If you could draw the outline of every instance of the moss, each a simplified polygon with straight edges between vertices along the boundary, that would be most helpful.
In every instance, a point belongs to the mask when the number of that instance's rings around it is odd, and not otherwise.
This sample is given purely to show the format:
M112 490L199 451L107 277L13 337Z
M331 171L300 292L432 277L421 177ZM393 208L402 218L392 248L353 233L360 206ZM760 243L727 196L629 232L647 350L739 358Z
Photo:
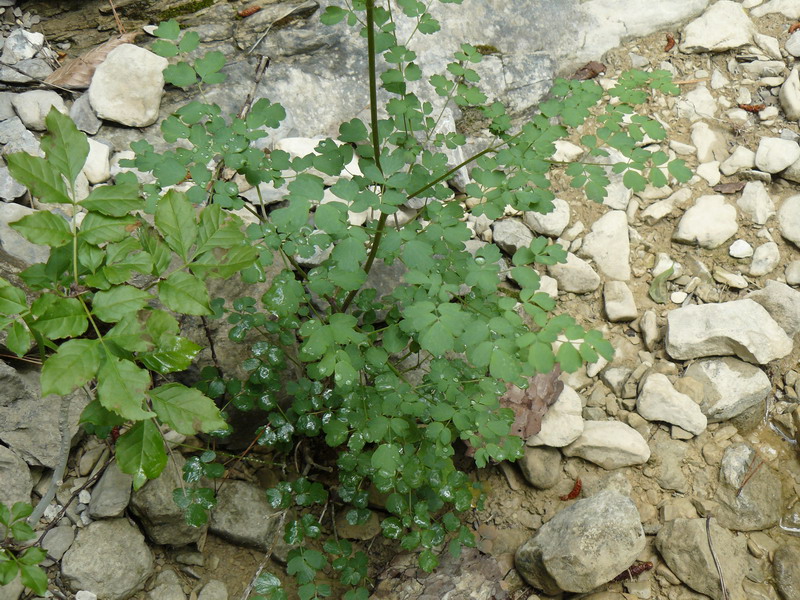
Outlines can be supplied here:
M158 14L157 20L162 21L181 16L193 13L210 6L214 4L215 0L192 0L176 6L175 6L165 10Z
M480 44L475 46L478 53L485 56L488 55L498 55L502 52L496 47L492 45Z

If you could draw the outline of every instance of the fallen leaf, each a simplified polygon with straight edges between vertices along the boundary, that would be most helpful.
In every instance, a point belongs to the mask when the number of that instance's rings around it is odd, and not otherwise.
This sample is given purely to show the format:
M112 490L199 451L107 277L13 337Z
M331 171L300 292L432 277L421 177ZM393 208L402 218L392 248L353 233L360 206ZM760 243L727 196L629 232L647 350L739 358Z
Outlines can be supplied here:
M572 79L579 80L585 80L594 78L601 74L606 72L606 66L602 63L595 61L591 61L579 69L573 74Z
M45 79L45 83L69 89L85 89L89 87L96 68L102 63L113 49L123 44L132 43L141 32L129 32L111 39L81 56L66 62Z
M510 408L514 411L516 418L510 433L526 439L540 432L542 419L551 405L557 400L564 388L564 383L558 379L561 372L560 368L557 364L551 372L529 378L529 386L526 390L508 383L507 392L499 400L501 407Z
M745 186L745 182L731 182L727 183L718 184L712 187L713 190L721 194L733 194L738 192L742 190Z

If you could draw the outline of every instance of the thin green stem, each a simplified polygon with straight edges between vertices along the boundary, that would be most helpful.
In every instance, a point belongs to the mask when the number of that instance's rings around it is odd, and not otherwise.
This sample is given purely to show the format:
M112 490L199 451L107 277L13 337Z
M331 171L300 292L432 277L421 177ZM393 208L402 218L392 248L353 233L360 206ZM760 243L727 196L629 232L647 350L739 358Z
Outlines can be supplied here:
M374 158L377 167L381 173L383 173L380 160L380 145L378 125L377 83L376 78L376 63L374 7L374 0L366 0L367 38L368 44L369 82L371 133Z

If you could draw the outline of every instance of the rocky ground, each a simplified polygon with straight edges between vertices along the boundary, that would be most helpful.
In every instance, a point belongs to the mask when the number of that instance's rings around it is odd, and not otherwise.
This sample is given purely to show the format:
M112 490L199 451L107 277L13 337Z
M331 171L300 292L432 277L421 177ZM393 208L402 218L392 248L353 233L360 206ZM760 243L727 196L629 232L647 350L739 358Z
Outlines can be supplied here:
M427 577L379 535L374 522L353 530L334 514L339 535L358 540L375 560L376 599L591 598L595 600L723 598L723 582L730 599L800 599L800 464L797 457L800 332L800 132L800 67L799 0L674 1L608 3L598 0L575 5L574 26L582 41L571 55L562 47L547 54L528 39L511 48L513 36L477 39L468 27L456 35L499 48L483 66L489 91L524 111L545 91L554 74L591 57L607 65L599 81L606 87L627 67L669 69L683 92L678 97L656 97L645 110L666 125L669 141L658 146L685 159L697 174L690 183L632 193L614 180L604 205L588 203L557 170L552 176L559 200L551 215L511 214L501 220L472 219L476 243L493 241L509 254L539 233L557 239L571 252L567 264L549 268L544 287L584 324L603 329L616 348L615 359L563 377L565 387L518 466L503 465L474 472L489 492L486 508L471 515L480 545ZM171 600L239 598L271 545L277 523L263 493L281 474L257 460L232 464L208 530L187 527L172 499L191 440L173 438L172 461L162 477L131 494L130 479L116 468L108 444L78 433L77 420L85 398L71 398L68 420L74 446L63 485L40 523L55 598ZM88 3L70 12L61 6L0 0L5 42L0 67L0 140L4 152L38 150L44 115L52 104L68 112L93 139L83 190L113 178L130 141L144 135L156 142L157 120L186 99L174 90L162 96L161 59L132 46L108 58L88 94L59 94L36 85L18 71L43 79L53 70L59 52L73 53L106 40L114 19L104 2ZM288 18L266 42L273 60L262 92L288 105L290 118L274 139L284 148L312 148L311 136L330 134L365 96L348 72L359 67L350 38L317 26L310 2L271 3L256 21L234 17L248 2L213 2L182 17L199 32L207 47L221 48L232 61L230 85L209 94L234 112L252 81L253 59L242 56L268 25ZM59 459L57 403L40 399L36 366L9 359L0 365L0 503L36 499L45 491ZM18 237L7 225L33 210L26 193L0 166L0 239L4 277L47 255ZM310 121L297 97L314 103L334 85L345 102L330 101ZM151 19L136 2L117 3L130 28ZM559 160L580 158L579 132L558 147ZM119 105L110 101L126 83L142 102ZM281 575L286 548L277 546L267 568ZM0 587L0 600L18 600L20 587ZM121 77L133 60L141 67L141 79ZM64 33L88 25L94 37ZM616 48L621 32L639 36ZM233 369L238 359L232 349L225 357ZM161 0L158 11L174 8Z

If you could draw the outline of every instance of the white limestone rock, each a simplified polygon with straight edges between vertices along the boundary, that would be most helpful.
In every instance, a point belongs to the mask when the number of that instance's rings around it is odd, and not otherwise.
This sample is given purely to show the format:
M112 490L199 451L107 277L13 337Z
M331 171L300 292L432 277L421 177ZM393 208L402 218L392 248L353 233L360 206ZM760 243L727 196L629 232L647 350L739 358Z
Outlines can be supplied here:
M105 182L109 180L111 176L109 156L111 151L110 147L89 137L89 153L85 164L82 171L91 185Z
M800 57L800 34L796 31L790 35L784 46L787 52L792 56L796 57ZM800 79L796 83L796 87L800 87Z
M595 290L599 287L601 280L590 264L572 253L567 252L567 263L558 263L548 266L548 272L558 283L558 288L563 291L579 294L589 293Z
M750 268L750 275L756 277L765 275L771 272L777 267L780 262L780 252L778 246L775 242L768 242L755 249Z
M774 138L762 137L756 152L755 162L758 169L764 172L773 174L781 171L785 169L800 158L800 146L796 141L779 138Z
M752 257L754 252L753 247L749 243L742 239L738 239L733 242L729 248L729 255L735 258L740 258L740 259Z
M569 386L565 385L558 399L548 410L542 418L540 433L528 438L526 442L528 446L547 446L560 448L571 443L580 436L584 428L584 422L582 416L582 401L577 392Z
M731 237L736 234L738 227L736 219L736 209L725 201L723 195L708 195L699 197L693 206L687 210L678 225L673 235L675 241L688 244L695 244L703 248L710 249L718 247Z
M684 360L714 356L733 355L751 363L764 364L787 355L792 351L792 341L778 324L761 305L750 299L744 299L721 303L685 306L671 311L667 314L666 351L673 359Z
M518 219L512 218L495 221L492 226L493 238L494 243L511 256L522 247L529 247L534 238L530 229Z
M784 273L787 285L796 286L800 285L800 260L795 260L787 265Z
M622 281L608 281L604 287L604 302L606 314L610 322L626 322L633 321L638 315L637 309L633 294L627 285Z
M586 421L581 435L571 444L562 449L562 453L568 457L577 456L609 470L618 468L646 463L650 457L650 449L641 434L631 427L618 421Z
M790 19L800 19L800 0L772 0L764 4L755 8L751 12L753 16L758 17L777 12L782 14Z
M733 418L765 400L771 392L772 388L769 378L760 368L732 357L699 360L691 364L683 376L699 382L703 389L700 407L710 423L722 422Z
M556 140L554 143L556 150L552 157L554 161L572 162L578 159L586 151L582 147L565 140Z
M769 218L775 214L775 209L774 204L763 182L757 181L750 181L745 186L740 197L737 201L737 205L744 215L756 224L761 225L765 224Z
M569 204L561 199L557 198L553 200L554 209L551 212L544 214L533 211L526 211L523 215L523 221L533 232L551 237L556 237L560 236L569 224L570 216Z
M164 84L163 71L168 64L167 60L143 48L130 44L123 44L111 51L104 62L97 67L88 90L89 101L98 117L131 127L147 127L157 120Z
M6 64L16 64L17 62L33 58L43 47L45 41L44 34L36 32L29 32L22 28L17 28L5 39L3 47L2 57L0 57L0 61Z
M691 132L692 143L696 147L698 162L703 163L716 160L721 162L728 160L727 141L724 135L716 129L710 127L707 123L700 121L692 125Z
M771 279L763 289L752 292L746 297L757 302L765 308L770 315L782 328L792 338L800 332L800 292L785 284Z
M690 397L677 391L667 377L660 373L652 373L645 380L637 399L637 411L641 416L649 421L661 421L676 425L697 436L706 429L707 419L696 402Z
M592 226L591 232L585 236L580 252L581 255L593 259L599 270L611 279L626 281L630 279L630 244L628 234L627 216L625 212L613 210L600 217Z
M782 237L800 247L800 194L784 199L778 211L778 218Z
M681 51L686 53L719 52L737 48L752 43L753 35L756 31L755 26L739 3L727 0L720 0L707 9L704 14L687 25L683 31L683 37L680 47Z
M779 99L787 120L796 120L800 119L800 74L795 66L792 70L786 80L781 87L779 93ZM793 38L798 35L794 33ZM800 37L798 37L798 42L800 42Z
M53 107L63 114L67 114L68 111L63 100L56 92L49 90L32 90L16 95L12 98L11 102L17 114L27 128L36 131L44 131L46 128L45 119L47 115Z
M701 164L696 168L696 174L706 180L709 186L717 185L721 181L720 166L720 161L712 161Z
M755 152L743 146L737 146L729 157L721 163L720 170L724 175L729 176L734 174L743 169L753 169L755 166Z
M718 106L714 97L707 88L705 84L701 84L692 90L686 93L684 98L677 101L676 106L676 110L678 117L687 119L691 121L696 121L705 118L715 118L718 110Z

